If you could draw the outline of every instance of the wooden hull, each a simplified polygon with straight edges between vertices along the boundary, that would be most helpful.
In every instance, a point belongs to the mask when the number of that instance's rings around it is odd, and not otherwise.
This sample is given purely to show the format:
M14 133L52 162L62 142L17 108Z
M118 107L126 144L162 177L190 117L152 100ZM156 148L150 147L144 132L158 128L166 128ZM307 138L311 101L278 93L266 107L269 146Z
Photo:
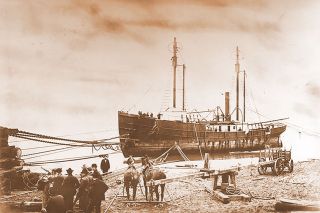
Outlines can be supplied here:
M124 156L127 157L130 155L135 156L142 156L146 154L149 156L157 156L166 151L176 143L180 146L184 153L199 153L199 146L202 152L215 153L221 153L235 151L249 151L263 149L267 145L274 147L281 147L282 145L279 139L281 134L285 131L286 125L277 126L272 128L260 126L256 128L252 128L245 132L242 125L213 125L209 126L205 123L199 123L163 120L147 116L144 116L122 112L118 112L119 131L121 148Z

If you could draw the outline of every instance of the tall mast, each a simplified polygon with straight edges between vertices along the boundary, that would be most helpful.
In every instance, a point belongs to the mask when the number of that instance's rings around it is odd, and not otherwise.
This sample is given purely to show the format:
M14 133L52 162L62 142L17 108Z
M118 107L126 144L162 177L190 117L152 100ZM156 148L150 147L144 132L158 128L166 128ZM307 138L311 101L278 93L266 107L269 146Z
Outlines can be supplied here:
M245 118L246 106L245 107L246 101L246 72L244 69L243 76L244 80L243 85L243 122L245 122Z
M184 63L183 65L183 88L182 103L182 110L185 111L185 73L186 67Z
M176 108L176 78L177 62L177 46L176 37L174 37L173 50L172 64L173 68L173 108Z
M236 52L236 57L237 57L235 66L236 76L236 120L239 121L239 74L240 70L239 57L239 49L237 45Z

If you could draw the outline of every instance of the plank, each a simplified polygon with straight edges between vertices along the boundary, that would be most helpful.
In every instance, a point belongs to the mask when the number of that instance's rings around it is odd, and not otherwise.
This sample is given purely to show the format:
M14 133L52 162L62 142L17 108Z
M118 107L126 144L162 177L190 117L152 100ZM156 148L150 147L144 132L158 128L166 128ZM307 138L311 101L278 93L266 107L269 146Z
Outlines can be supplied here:
M196 173L183 176L173 177L174 178L169 178L158 180L154 180L152 184L151 181L149 181L147 182L147 186L156 185L164 184L173 182L179 180L187 179L192 178L202 177L206 174L203 172L200 172Z

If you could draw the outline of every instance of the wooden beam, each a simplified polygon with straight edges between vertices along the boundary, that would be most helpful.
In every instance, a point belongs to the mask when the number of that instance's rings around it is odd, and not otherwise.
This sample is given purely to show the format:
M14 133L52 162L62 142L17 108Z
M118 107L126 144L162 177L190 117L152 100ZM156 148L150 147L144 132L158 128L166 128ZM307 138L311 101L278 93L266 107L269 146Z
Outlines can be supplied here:
M154 180L153 183L150 181L147 182L147 186L156 185L164 184L173 182L179 180L191 178L203 177L206 173L202 172L198 172L200 173L196 173L183 176L176 177L163 179L159 180Z
M142 200L144 201L120 201L123 203L144 203L155 204L166 203L170 201L148 201Z

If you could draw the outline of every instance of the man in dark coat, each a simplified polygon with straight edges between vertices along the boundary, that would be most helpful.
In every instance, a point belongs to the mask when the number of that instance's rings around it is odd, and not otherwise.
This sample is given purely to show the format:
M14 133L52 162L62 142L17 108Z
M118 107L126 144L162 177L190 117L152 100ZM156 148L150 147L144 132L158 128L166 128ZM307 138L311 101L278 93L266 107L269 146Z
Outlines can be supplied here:
M64 178L61 173L62 173L62 168L56 168L58 169L54 169L53 172L52 183L53 181L52 189L53 195L62 195L62 184L64 180Z
M79 207L84 213L88 209L89 201L89 193L91 190L92 183L93 181L93 177L89 175L87 168L83 168L82 172L81 173L81 177L79 189L75 200L74 203L75 204L79 199Z
M68 175L64 180L62 186L62 195L63 195L66 207L66 210L73 210L73 200L74 196L76 193L76 189L79 188L79 184L80 186L78 179L74 176L72 174L73 171L70 167L67 171L66 169Z
M108 157L108 155L105 155L103 161L102 159L100 167L103 173L107 173L110 168L110 163Z
M94 178L91 189L89 193L90 202L87 211L89 213L91 213L93 209L95 209L95 213L100 213L101 211L101 201L104 200L105 200L105 193L108 189L108 186L101 180L97 178L93 177Z
M102 177L100 173L97 169L97 164L93 163L95 164L92 164L91 168L92 166L92 175L94 178L98 178L98 179L102 180Z
M45 208L47 213L64 213L66 210L63 196L61 195L57 195L49 198L46 208Z

